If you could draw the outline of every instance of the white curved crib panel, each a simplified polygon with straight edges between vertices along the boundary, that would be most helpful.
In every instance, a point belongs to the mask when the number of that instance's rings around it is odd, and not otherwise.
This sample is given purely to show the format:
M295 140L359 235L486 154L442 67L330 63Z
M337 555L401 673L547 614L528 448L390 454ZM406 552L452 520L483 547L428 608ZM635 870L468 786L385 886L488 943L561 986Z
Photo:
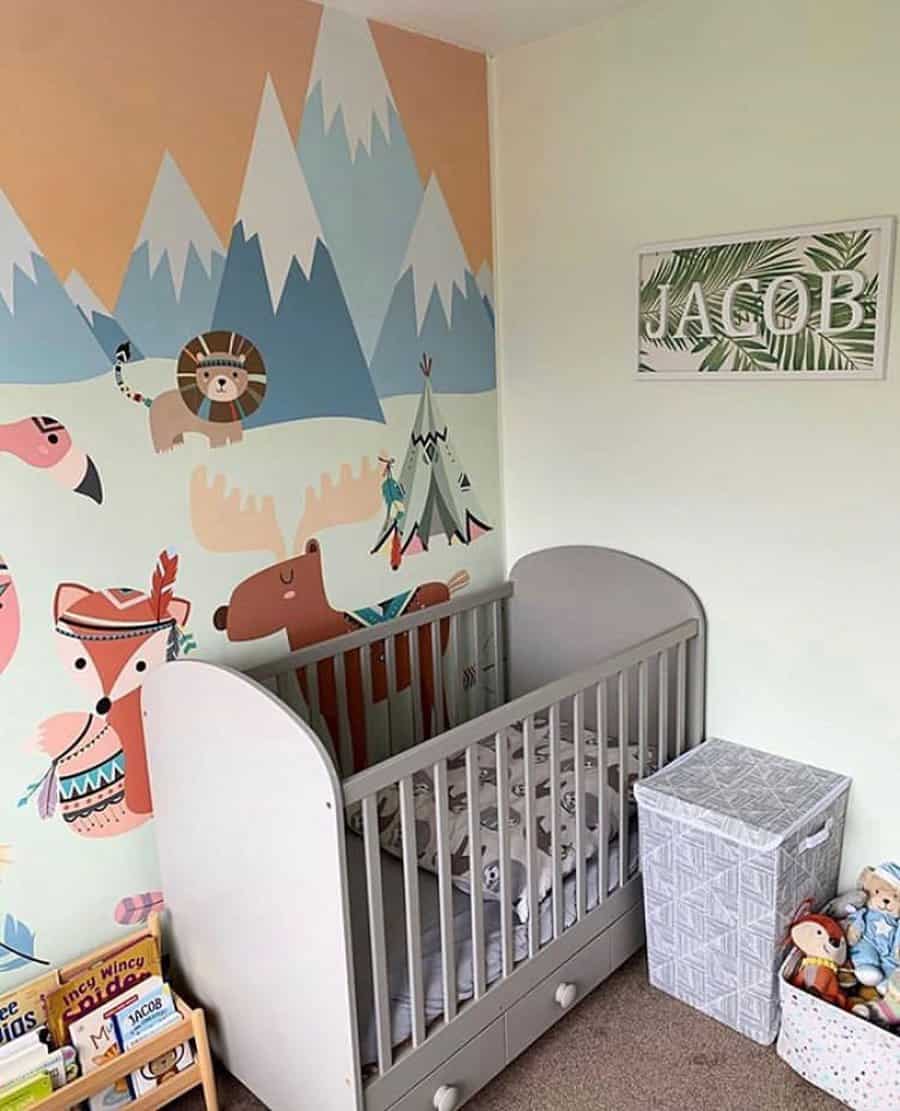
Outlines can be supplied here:
M361 1106L347 895L342 792L332 764L317 736L272 694L237 672L200 662L182 661L159 669L145 684L143 698L163 888L177 928L174 958L188 990L207 1003L214 1046L230 1070L275 1111L296 1111L297 1106L349 1110Z

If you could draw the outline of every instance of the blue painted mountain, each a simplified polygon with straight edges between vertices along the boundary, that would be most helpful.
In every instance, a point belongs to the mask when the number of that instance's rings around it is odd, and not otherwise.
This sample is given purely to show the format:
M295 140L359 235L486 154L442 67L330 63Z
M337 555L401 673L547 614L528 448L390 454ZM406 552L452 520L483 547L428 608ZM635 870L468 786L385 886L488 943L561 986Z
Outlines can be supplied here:
M11 288L14 311L10 310L4 297L0 294L0 383L46 384L78 381L106 373L110 365L103 350L44 258L34 253L30 267L34 280L16 266L12 275Z
M114 360L116 348L123 342L129 338L93 290L77 270L72 270L66 280L64 288L97 341L108 357L107 367L111 366ZM140 359L144 356L133 339L131 343L132 359Z
M224 250L206 215L171 155L166 153L162 161L119 295L113 316L146 356L176 356L184 344L195 335L209 328L224 267Z
M372 376L380 397L420 392L419 360L425 351L433 357L436 370L435 387L446 393L479 392L495 388L494 326L483 293L470 270L453 220L436 178L432 177L425 192L398 283L397 282L371 365Z
M296 147L316 210L366 358L372 356L424 193L419 174L366 19L327 7L323 10L307 101Z
M328 248L320 239L316 242L309 278L295 256L290 263L277 308L273 307L260 238L256 233L247 239L240 220L233 231L212 325L214 329L234 330L251 339L262 354L267 370L267 392L261 407L244 422L247 428L314 417L352 417L383 422L383 416Z
M452 393L481 392L495 388L494 327L482 296L471 273L466 274L466 295L454 287L452 295L452 326L448 322L439 291L433 288L421 330L417 325L412 269L408 269L397 284L372 363L371 372L379 397L414 394L421 390L421 373L418 368L423 352L433 357L436 372L433 387L435 392Z

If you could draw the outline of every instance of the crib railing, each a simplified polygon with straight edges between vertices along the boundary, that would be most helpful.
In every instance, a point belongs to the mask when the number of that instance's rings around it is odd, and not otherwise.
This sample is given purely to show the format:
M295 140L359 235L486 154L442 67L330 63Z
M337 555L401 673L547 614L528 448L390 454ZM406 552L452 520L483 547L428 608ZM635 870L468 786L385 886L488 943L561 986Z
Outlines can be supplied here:
M273 663L247 670L247 674L270 689L330 744L343 777L368 767L466 721L505 701L507 690L504 605L513 592L512 584L506 583L492 589L463 594L446 602L301 649Z
M412 1047L417 1048L523 969L541 950L605 905L612 884L623 888L631 877L630 788L634 778L642 778L701 740L702 720L690 707L688 669L699 662L699 622L693 618L579 672L504 704L498 703L478 716L435 737L429 744L406 750L344 781L344 806L361 809L361 830L363 835L378 1074L383 1077L397 1061L391 1038L391 1003L386 939L379 804L385 792L398 793L404 894L406 963L411 1004ZM426 1024L420 892L421 875L417 844L416 787L424 775L432 783L436 848L432 869L437 873L443 1014L430 1029ZM471 991L461 1000L457 980L458 949L454 923L448 773L465 768L465 806L470 897L469 954L472 966ZM500 970L491 983L486 962L480 778L486 770L478 750L492 752L487 771L496 777L498 861L489 864L498 876L500 947ZM526 849L527 923L517 927L513 905L509 777L512 759L521 758L524 768L523 824ZM566 915L560 818L564 803L574 822L574 911ZM549 929L542 932L538 853L549 851L552 864ZM608 875L612 801L606 788L616 764L618 849L615 876ZM574 798L561 799L562 741L565 728L574 751ZM538 760L549 769L550 812L549 831L537 816ZM596 856L596 892L588 898L588 856ZM537 722L548 729L548 744L536 744ZM522 749L510 752L510 730L514 728ZM588 802L596 794L596 813L588 814Z

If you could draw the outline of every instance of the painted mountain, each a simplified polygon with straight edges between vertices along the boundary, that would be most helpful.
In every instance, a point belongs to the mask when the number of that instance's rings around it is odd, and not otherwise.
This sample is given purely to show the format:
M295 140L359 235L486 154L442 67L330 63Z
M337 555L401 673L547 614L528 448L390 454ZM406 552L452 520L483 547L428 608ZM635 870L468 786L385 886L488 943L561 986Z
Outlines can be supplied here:
M267 368L267 394L261 407L244 423L249 427L313 417L344 416L382 421L383 416L335 268L280 104L270 77L266 80L257 125L213 319L213 327L236 331L250 338L259 348Z
M491 269L485 261L476 276L476 282L493 325L495 321L494 304L494 285L493 274Z
M75 381L105 373L109 370L106 355L4 193L0 190L0 350L0 383L55 383Z
M324 7L307 99L298 142L298 153L366 359L371 359L421 202L424 190L366 18Z
M165 152L120 292L114 314L120 325L146 356L176 356L184 344L195 335L209 329L224 267L224 248L204 211L171 155Z
M128 338L118 323L80 273L73 269L66 280L64 287L71 300L90 329L98 343L107 356L107 370L112 365L117 347ZM132 340L132 359L138 359L144 357L138 345Z
M475 277L469 269L460 239L437 179L430 178L372 361L372 375L380 397L418 393L422 385L418 366L424 351L433 357L436 372L434 386L437 391L442 383L444 392L464 393L485 391L495 388L495 358L493 321Z

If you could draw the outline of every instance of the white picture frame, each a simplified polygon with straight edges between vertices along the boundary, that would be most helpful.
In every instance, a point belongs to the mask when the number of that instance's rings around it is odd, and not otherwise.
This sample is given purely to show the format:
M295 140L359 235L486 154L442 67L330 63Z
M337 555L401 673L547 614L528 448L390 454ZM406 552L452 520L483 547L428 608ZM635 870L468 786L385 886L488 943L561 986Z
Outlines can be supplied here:
M877 217L775 228L642 245L636 253L636 379L643 381L754 381L872 380L886 377L895 230L894 216ZM832 328L820 328L820 312L825 311ZM738 286L725 312L727 289ZM850 302L855 300L863 317L854 328L857 311ZM758 251L738 249L745 244L757 244ZM694 260L685 252L708 251ZM839 324L839 305L849 317ZM733 247L733 252L706 249ZM842 260L855 265L831 265ZM672 284L657 280L672 276ZM664 322L660 305L668 309ZM729 324L740 331L731 335ZM674 287L676 302L669 302Z

